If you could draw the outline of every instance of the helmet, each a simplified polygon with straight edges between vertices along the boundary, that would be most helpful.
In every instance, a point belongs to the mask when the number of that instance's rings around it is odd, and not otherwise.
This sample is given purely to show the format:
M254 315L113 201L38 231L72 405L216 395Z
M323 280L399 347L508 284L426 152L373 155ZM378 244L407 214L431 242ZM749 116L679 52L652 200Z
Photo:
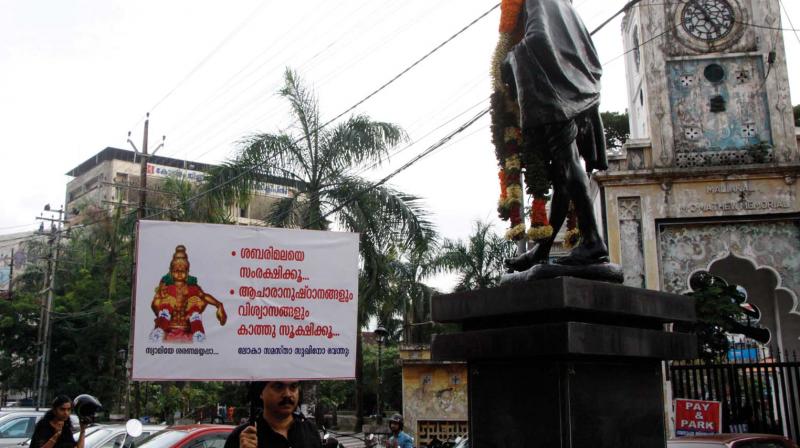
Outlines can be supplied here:
M100 410L102 406L98 399L91 395L83 394L75 398L73 404L74 411L81 421L87 421L93 419L96 413Z
M398 424L401 431L404 427L404 423L402 415L398 414L393 414L389 419L389 423L396 423Z

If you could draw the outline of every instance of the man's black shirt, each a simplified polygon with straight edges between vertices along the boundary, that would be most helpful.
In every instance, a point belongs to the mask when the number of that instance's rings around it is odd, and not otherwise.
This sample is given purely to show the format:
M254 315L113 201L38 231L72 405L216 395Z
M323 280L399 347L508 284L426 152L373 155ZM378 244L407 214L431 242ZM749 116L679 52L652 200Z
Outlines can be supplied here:
M41 448L56 433L56 429L50 424L50 418L46 415L37 422L31 439L30 448ZM65 422L63 429L53 448L74 448L77 444L74 438L69 422Z
M257 424L258 431L257 435L258 439L258 448L321 448L321 441L319 433L315 425L301 414L295 413L293 422L288 431L288 439L273 430L262 416L264 415L259 416ZM239 426L228 436L224 448L240 448L239 437L241 433L250 423Z

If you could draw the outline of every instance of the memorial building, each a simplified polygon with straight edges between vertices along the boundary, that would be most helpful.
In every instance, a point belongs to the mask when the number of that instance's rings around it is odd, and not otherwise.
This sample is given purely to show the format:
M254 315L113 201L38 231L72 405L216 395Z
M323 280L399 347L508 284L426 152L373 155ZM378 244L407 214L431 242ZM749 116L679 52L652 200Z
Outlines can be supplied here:
M760 324L771 331L770 343L787 350L800 349L800 204L798 134L792 115L779 0L701 0L690 2L665 2L661 0L644 0L628 11L623 22L631 135L621 152L610 156L609 169L595 176L599 191L599 202L612 261L624 265L626 285L676 293L687 293L691 274L705 270L745 289L748 302L761 312Z

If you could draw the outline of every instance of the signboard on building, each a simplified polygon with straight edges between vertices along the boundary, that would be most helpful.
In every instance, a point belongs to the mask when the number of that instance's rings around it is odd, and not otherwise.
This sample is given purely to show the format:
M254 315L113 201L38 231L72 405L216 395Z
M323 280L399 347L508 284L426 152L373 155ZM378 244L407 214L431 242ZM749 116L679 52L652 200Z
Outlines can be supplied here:
M148 163L147 168L148 176L157 177L173 177L198 183L203 181L207 175L205 172L188 169L171 167L156 164ZM253 191L257 193L269 196L282 197L290 197L290 190L288 186L271 183L259 182L255 184Z
M133 380L238 380L354 378L357 316L358 235L351 233L291 230L259 227L148 221L141 221L138 228L133 361Z
M675 419L675 424L676 436L711 434L721 433L721 403L716 401L681 399L674 399Z
M166 166L149 163L147 165L147 172L148 176L159 177L174 177L195 182L202 182L206 174L202 172L193 170Z

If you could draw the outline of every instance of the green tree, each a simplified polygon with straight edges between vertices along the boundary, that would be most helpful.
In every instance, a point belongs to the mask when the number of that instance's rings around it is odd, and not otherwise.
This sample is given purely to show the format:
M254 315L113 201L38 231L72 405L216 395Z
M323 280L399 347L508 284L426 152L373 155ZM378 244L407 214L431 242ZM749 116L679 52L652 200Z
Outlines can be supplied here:
M602 112L601 116L603 123L606 141L606 145L608 149L617 148L621 148L630 135L629 118L627 113L612 112Z
M446 271L454 272L459 275L458 282L455 287L455 291L463 291L493 287L498 285L501 276L505 269L503 262L505 259L514 255L515 247L509 242L494 233L491 224L479 221L475 221L473 232L466 241L456 240L444 240L441 251L435 261L435 265Z
M290 105L293 121L289 131L254 134L244 139L237 156L211 172L206 186L213 195L226 205L247 203L259 183L273 177L285 179L292 183L293 195L277 202L262 219L272 226L329 230L334 222L342 230L360 233L361 270L359 282L359 313L357 335L356 363L357 391L361 390L361 357L360 330L378 308L378 291L385 265L382 252L389 240L404 245L423 240L432 229L418 198L369 181L359 176L359 172L386 161L391 148L405 139L405 132L397 125L373 120L365 115L357 115L323 128L317 99L292 70L286 69L284 76L284 87L278 92Z
M741 334L762 343L767 343L769 339L769 332L765 329L746 321L745 311L740 305L745 302L746 297L742 290L736 285L730 285L722 278L711 274L705 271L701 271L692 275L690 279L691 292L687 294L695 299L697 322L682 329L692 331L697 335L698 343L698 352L701 358L708 359L715 359L726 356L730 346L729 334Z
M175 176L168 176L158 187L159 192L148 197L148 204L162 213L157 216L161 219L188 222L217 223L233 223L232 218L228 212L230 208L225 206L218 196L202 194L203 186L189 180Z

